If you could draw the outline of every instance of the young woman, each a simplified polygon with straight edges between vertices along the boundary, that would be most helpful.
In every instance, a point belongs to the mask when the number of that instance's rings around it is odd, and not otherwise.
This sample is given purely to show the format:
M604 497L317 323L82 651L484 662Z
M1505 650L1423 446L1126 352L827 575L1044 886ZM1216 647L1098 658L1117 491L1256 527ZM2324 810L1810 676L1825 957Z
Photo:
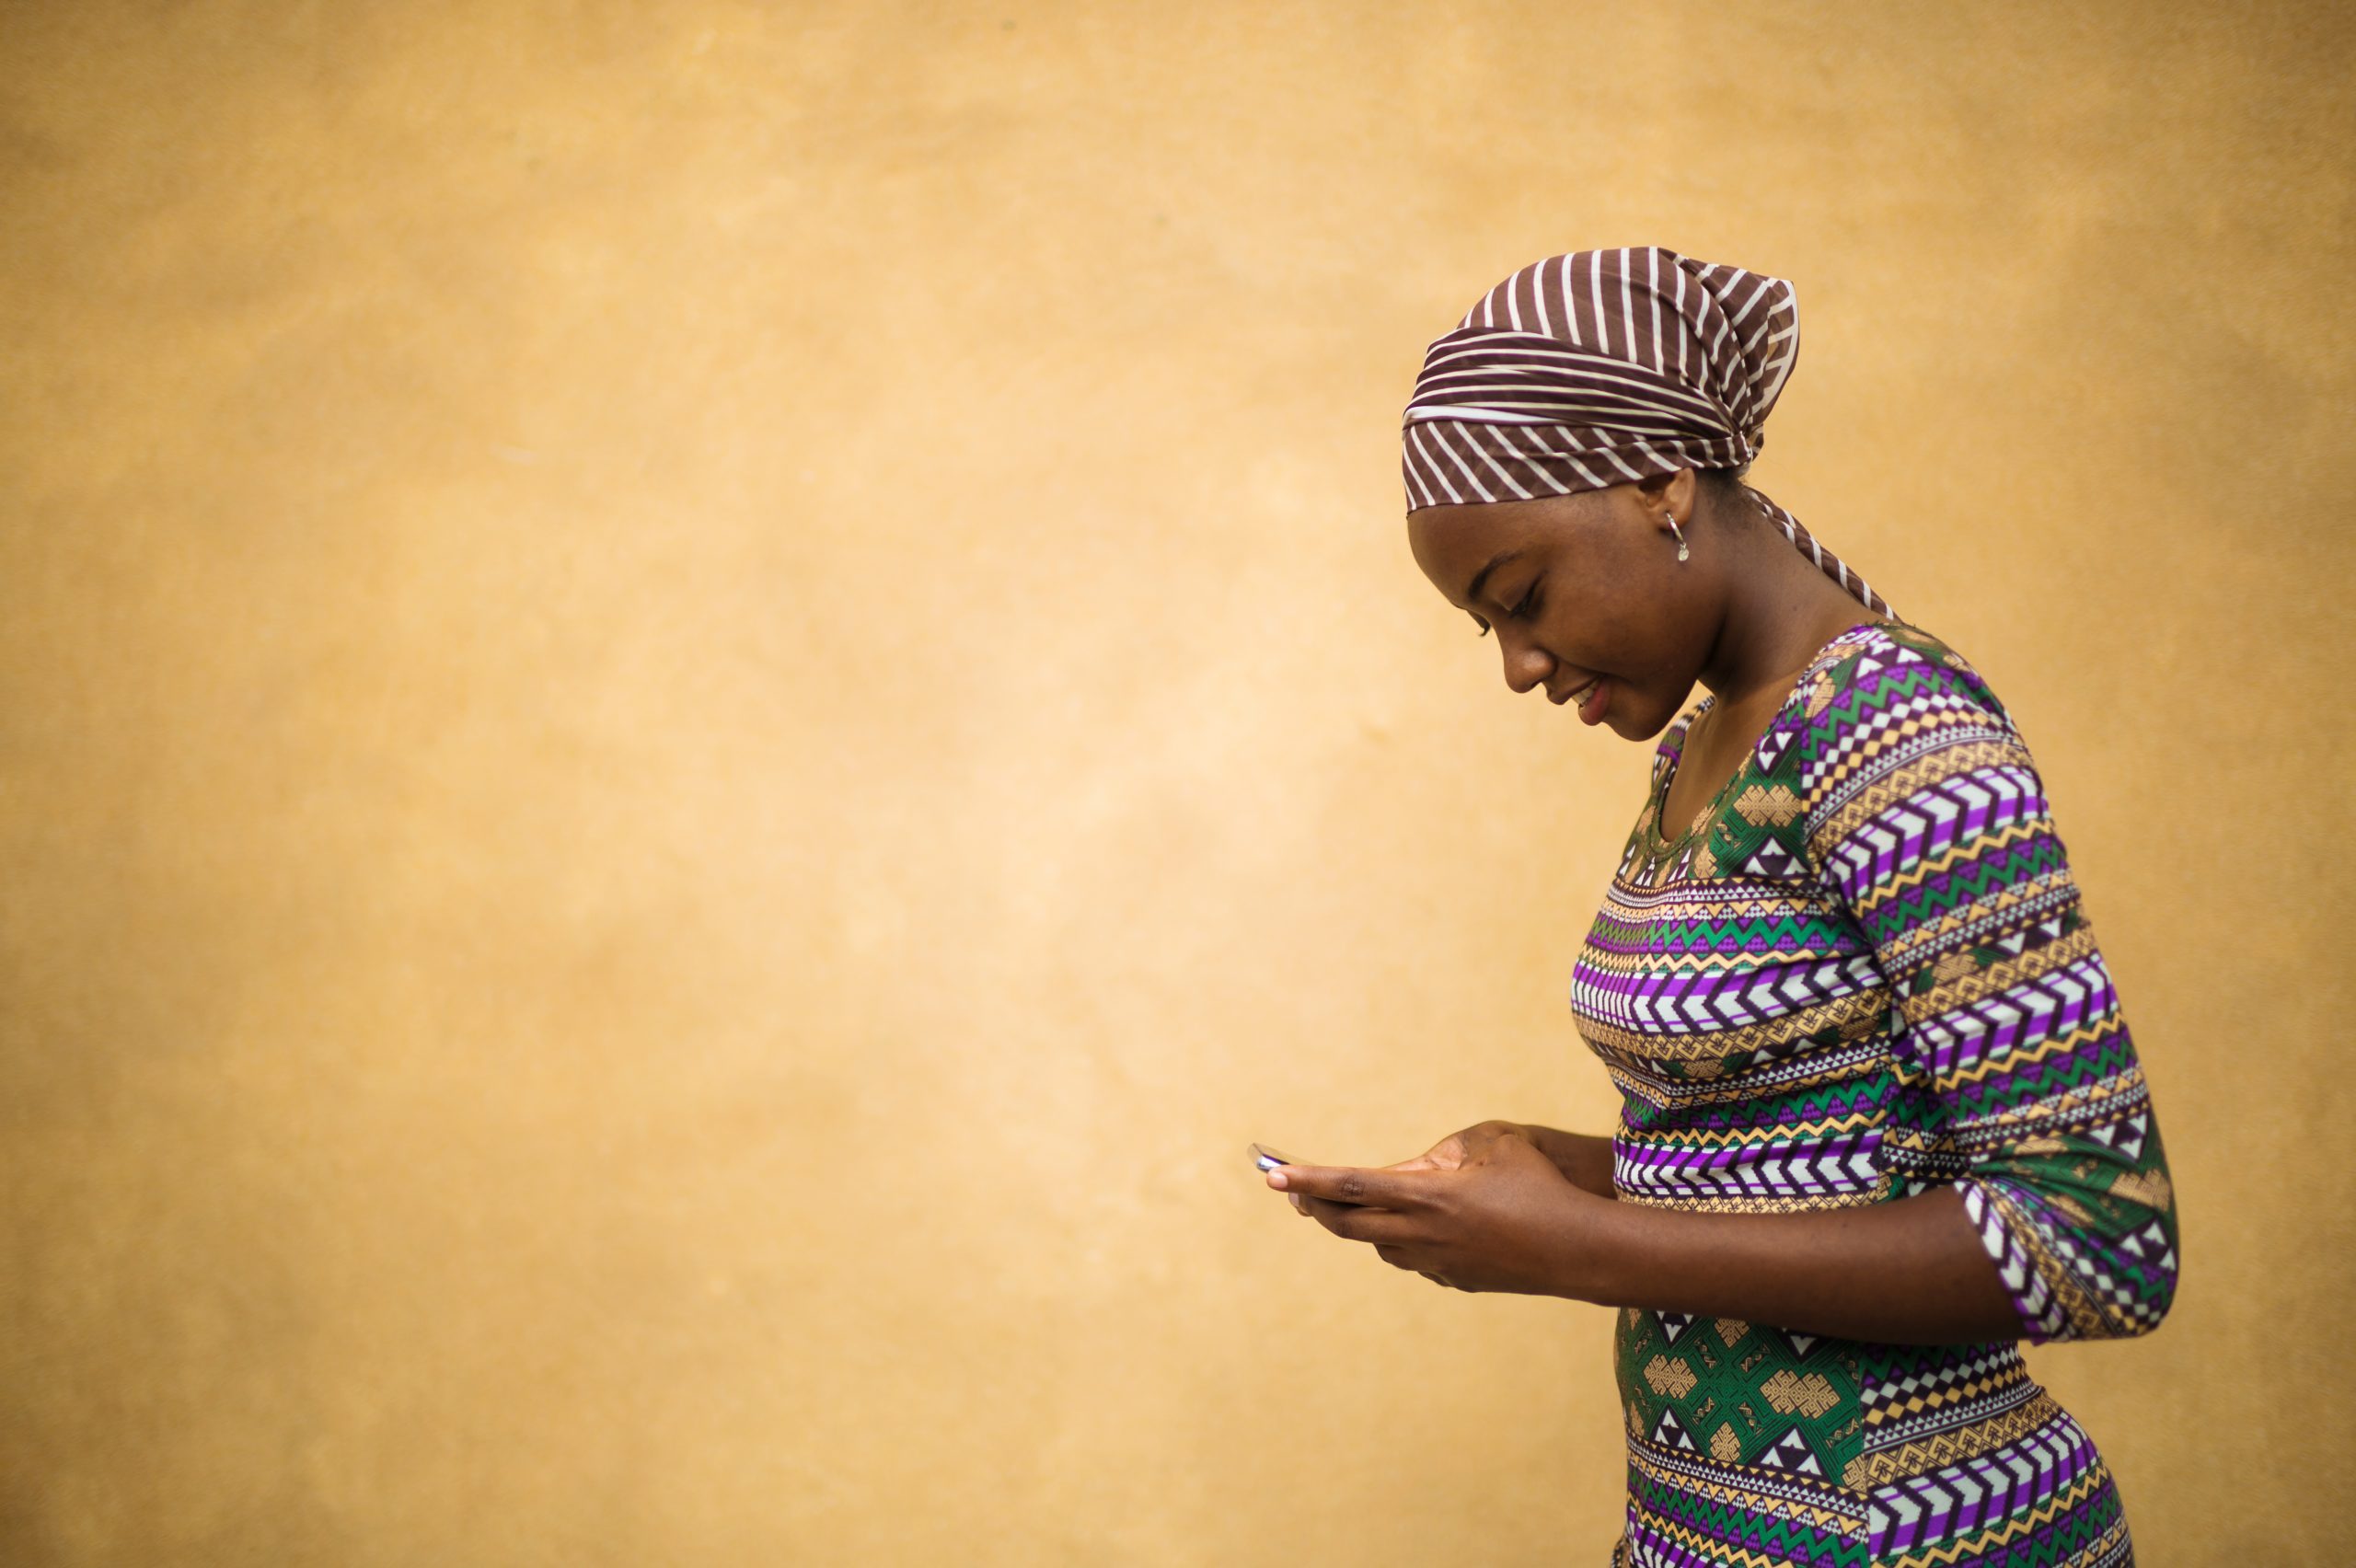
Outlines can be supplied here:
M1647 793L1572 977L1575 1020L1625 1099L1610 1137L1493 1121L1450 1136L1420 1158L1377 1170L1288 1166L1267 1178L1328 1229L1446 1287L1558 1295L1612 1307L1628 1451L1626 1528L1610 1560L1617 1565L2129 1564L2132 1551L2117 1489L2085 1432L2027 1377L2017 1342L2139 1335L2162 1320L2177 1282L2177 1225L2160 1138L2129 1033L2023 738L1989 685L1952 646L1905 621L1791 516L1742 480L1798 348L1794 291L1784 281L1650 248L1559 255L1515 272L1431 345L1403 424L1410 548L1435 588L1499 643L1506 679L1633 742L1659 735Z

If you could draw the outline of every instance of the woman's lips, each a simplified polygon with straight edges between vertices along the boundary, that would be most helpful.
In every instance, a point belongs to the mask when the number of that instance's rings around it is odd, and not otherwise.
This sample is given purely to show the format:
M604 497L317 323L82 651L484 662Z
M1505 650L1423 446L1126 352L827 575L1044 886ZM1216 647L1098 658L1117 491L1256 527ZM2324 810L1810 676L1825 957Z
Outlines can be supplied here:
M1581 686L1576 686L1560 697L1555 697L1555 707L1562 707L1565 700L1578 705L1578 722L1590 726L1602 716L1607 697L1604 693L1604 686L1609 686L1609 675L1592 675Z
M1550 699L1557 705L1561 705L1589 691L1593 686L1600 683L1604 677L1598 675L1575 686L1563 690L1558 696L1550 692Z

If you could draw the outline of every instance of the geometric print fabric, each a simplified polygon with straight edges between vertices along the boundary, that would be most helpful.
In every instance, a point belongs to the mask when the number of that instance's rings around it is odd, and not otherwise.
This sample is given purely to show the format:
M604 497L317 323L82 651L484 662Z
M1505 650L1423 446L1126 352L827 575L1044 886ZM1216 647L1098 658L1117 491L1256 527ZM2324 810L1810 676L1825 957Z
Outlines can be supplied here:
M1861 621L1819 650L1738 772L1692 824L1669 832L1660 813L1687 732L1715 698L1706 696L1669 730L1657 751L1650 790L1574 971L1571 1005L1580 1032L1623 1093L1613 1170L1621 1200L1704 1212L1762 1213L1854 1206L1955 1185L2031 1342L2139 1335L2162 1320L2176 1287L2177 1228L2164 1154L2140 1066L2025 742L1986 682L1943 640L1897 621ZM1618 1315L1614 1355L1630 1447L1628 1521L1614 1562L2084 1565L2131 1561L2116 1485L2083 1431L2029 1378L2015 1344L1892 1347L1633 1309Z

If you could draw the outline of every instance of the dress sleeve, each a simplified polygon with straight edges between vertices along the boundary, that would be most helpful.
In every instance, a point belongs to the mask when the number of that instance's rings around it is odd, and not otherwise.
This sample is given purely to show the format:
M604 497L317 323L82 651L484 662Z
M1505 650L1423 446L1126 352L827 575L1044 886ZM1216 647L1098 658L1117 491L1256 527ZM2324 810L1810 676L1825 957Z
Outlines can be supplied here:
M1911 1189L1955 1184L2032 1342L2138 1335L2158 1325L2172 1301L2177 1273L2177 1226L2161 1139L2120 1004L2082 905L2037 769L2011 718L1976 671L1934 639L1914 646L1890 637L1820 672L1806 698L1799 770L1810 868L1845 907L1886 978L1900 1015L1891 1044L1901 1093L1884 1149Z

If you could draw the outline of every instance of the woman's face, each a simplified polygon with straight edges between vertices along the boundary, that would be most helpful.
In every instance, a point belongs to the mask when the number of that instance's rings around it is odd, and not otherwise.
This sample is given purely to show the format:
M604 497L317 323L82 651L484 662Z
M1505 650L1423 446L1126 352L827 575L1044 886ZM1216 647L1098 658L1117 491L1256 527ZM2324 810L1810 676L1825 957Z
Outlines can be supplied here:
M1663 521L1663 503L1673 509L1689 538L1693 534L1694 480L1689 471L1647 494L1636 484L1526 502L1428 507L1408 513L1410 545L1418 565L1448 602L1468 613L1497 640L1507 684L1517 694L1535 689L1560 702L1581 693L1580 716L1633 741L1655 736L1683 709L1709 651L1707 596L1695 561L1678 562L1675 538Z

